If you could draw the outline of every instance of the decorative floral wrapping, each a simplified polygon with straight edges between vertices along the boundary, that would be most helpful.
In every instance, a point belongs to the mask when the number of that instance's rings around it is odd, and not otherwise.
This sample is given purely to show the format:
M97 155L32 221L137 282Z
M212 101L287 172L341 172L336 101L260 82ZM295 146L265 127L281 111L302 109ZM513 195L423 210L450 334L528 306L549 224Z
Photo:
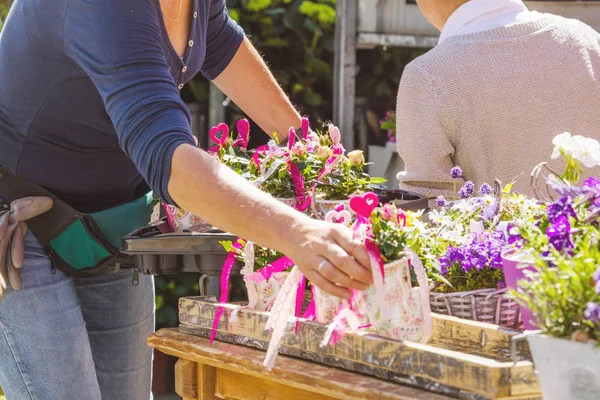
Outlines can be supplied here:
M385 274L384 293L384 300L386 305L391 305L387 309L387 316L378 303L374 286L369 287L364 294L365 307L368 311L369 321L373 329L383 336L399 340L405 340L426 343L430 338L432 329L431 312L429 306L429 289L424 268L414 253L408 253L404 258L384 265ZM412 287L410 276L411 259L416 261L412 264L419 281L419 287Z
M248 307L255 310L265 312L270 311L281 288L285 280L289 274L285 272L274 273L268 280L258 279L259 275L255 273L249 276L244 276L244 282L246 286L248 295Z
M198 217L193 214L175 206L163 204L170 230L174 232L193 231L198 231L208 226L208 224Z

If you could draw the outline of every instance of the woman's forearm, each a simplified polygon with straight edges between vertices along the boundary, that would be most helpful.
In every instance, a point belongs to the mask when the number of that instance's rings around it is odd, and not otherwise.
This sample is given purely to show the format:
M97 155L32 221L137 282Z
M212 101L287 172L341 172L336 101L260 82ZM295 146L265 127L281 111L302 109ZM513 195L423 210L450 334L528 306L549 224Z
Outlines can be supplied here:
M261 245L286 253L290 251L289 244L296 233L302 229L301 225L308 217L281 203L252 185L233 171L201 150L189 145L181 145L176 150L173 156L169 186L169 193L179 206L201 217L211 224L248 240L254 241Z
M301 117L292 105L286 95L280 87L259 54L246 37L230 63L226 68L213 82L221 90L269 135L277 132L281 135L287 135L290 127L298 128L301 124Z

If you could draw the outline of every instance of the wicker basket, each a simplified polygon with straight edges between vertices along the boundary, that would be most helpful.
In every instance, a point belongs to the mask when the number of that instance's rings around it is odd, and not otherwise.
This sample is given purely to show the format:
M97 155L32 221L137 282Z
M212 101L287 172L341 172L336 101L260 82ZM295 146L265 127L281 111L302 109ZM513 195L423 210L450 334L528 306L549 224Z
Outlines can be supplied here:
M518 303L506 293L506 289L499 290L495 289L483 289L467 292L445 293L440 293L430 292L430 298L431 312L466 319L498 325L511 328L518 328L520 320L520 309Z

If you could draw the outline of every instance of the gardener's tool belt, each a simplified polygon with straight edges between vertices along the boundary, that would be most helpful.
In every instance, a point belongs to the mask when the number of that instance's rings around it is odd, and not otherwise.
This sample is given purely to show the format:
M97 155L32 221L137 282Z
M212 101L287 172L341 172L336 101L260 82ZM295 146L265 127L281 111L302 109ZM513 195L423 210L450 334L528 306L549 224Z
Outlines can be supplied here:
M54 207L46 213L27 221L27 225L49 255L52 262L52 268L59 268L69 275L77 277L93 276L112 266L116 269L134 267L133 259L120 253L121 238L148 223L152 212L151 200L153 195L150 193L135 201L102 211L89 214L80 213L37 184L21 177L17 177L5 168L0 166L0 194L9 203L16 199L31 196L47 196L53 199Z

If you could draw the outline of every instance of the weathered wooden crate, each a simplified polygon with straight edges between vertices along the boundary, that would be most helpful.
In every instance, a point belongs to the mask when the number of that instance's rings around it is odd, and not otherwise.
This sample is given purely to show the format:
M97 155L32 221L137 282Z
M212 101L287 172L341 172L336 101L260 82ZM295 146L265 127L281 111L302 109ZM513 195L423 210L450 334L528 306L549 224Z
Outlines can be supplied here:
M364 332L349 332L339 344L322 348L318 347L327 328L322 324L301 320L297 335L293 334L295 319L289 318L287 331L279 353L382 378L380 379L418 387L456 398L473 400L494 399L542 399L527 345L523 341L517 348L517 361L512 361L510 349L511 338L519 332L504 329L497 326L435 315L434 320L433 335L428 345L392 340ZM253 347L266 350L271 334L264 329L269 314L226 303L217 332L217 340ZM212 299L203 297L180 298L179 309L180 331L209 338L215 313L219 305Z

